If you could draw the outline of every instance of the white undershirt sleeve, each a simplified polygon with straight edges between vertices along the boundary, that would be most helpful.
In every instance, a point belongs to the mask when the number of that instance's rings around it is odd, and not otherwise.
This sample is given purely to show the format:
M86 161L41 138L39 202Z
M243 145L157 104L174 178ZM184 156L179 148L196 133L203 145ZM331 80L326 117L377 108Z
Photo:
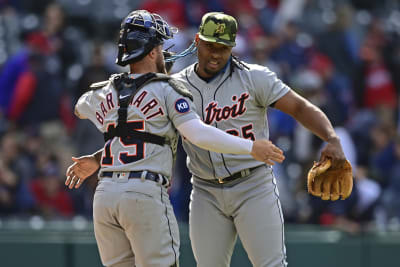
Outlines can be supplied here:
M177 128L181 135L185 137L188 141L197 146L204 149L220 153L243 154L250 154L253 146L253 141L245 139L228 134L221 130L211 126L205 124L199 119L193 119L180 124Z

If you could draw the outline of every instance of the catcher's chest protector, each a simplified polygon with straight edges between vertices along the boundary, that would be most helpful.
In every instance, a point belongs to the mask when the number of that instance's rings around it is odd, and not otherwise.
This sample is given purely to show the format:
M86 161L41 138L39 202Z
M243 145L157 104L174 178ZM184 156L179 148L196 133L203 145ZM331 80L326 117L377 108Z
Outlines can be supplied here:
M125 137L129 136L147 142L153 143L159 145L169 144L168 140L164 137L146 132L141 132L136 130L128 129L127 124L127 112L128 106L135 94L144 86L155 81L167 81L172 88L181 95L188 97L193 100L191 93L187 90L183 84L167 75L150 72L135 79L129 78L128 73L123 73L112 76L112 81L118 93L119 108L118 111L118 124L116 128L114 127L110 128L104 135L104 140L106 142L116 136L121 137ZM95 88L104 86L104 81L91 86L91 88Z

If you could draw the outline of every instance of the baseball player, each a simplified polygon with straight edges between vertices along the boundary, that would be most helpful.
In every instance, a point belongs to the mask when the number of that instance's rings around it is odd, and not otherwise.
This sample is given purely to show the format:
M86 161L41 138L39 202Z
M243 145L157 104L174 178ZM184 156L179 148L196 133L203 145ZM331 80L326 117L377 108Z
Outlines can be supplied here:
M84 169L93 167L97 170L100 161L99 181L94 198L93 208L94 230L102 262L106 266L147 266L178 266L179 248L179 236L177 223L166 190L169 184L175 151L179 133L186 137L187 141L202 149L211 149L218 153L251 155L262 162L281 162L284 158L282 151L267 140L248 140L230 135L222 131L204 124L195 113L191 95L181 83L162 73L166 73L162 48L163 40L172 38L177 29L169 26L159 15L140 10L130 13L122 22L118 47L119 51L116 63L122 66L130 65L130 72L111 76L109 80L91 85L92 90L81 96L75 108L75 112L78 118L91 120L103 134L106 142L103 150L80 166L80 159L75 159L76 163L68 168L66 184L70 187L79 187L83 180Z
M193 187L190 206L189 225L191 244L198 267L228 267L238 234L253 266L260 267L270 267L287 266L284 239L284 221L277 187L272 168L273 163L264 164L246 155L237 155L208 151L194 145L184 140L183 145L190 160L188 166L192 176ZM327 117L321 110L294 92L266 67L245 63L232 56L232 49L235 45L235 38L237 31L237 21L232 17L224 13L212 12L204 15L195 38L198 62L172 76L184 83L193 95L197 113L205 123L216 127L231 134L248 140L269 139L269 133L266 112L269 107L273 107L290 115L327 143L321 154L321 161L330 158L334 164L340 164L345 160L340 141Z

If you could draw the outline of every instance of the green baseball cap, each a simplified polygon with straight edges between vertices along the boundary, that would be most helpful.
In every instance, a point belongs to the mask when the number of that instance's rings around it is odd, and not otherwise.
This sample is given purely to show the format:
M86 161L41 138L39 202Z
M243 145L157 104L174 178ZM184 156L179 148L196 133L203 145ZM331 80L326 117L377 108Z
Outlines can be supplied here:
M221 12L211 12L205 14L202 19L199 29L199 35L200 39L210 42L214 42L233 47L236 45L235 40L237 32L237 22L235 18L229 15L225 14Z

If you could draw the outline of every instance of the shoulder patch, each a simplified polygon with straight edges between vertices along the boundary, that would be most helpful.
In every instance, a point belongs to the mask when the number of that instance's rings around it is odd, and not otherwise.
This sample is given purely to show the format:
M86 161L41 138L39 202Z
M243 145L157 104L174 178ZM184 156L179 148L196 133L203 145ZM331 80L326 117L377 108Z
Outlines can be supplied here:
M187 100L183 98L179 98L181 99L176 100L175 105L175 110L179 113L184 114L182 113L187 113L190 109L190 108L189 104Z
M168 81L169 85L177 92L181 95L187 97L193 101L193 96L189 90L187 89L183 83L173 78L170 78Z

